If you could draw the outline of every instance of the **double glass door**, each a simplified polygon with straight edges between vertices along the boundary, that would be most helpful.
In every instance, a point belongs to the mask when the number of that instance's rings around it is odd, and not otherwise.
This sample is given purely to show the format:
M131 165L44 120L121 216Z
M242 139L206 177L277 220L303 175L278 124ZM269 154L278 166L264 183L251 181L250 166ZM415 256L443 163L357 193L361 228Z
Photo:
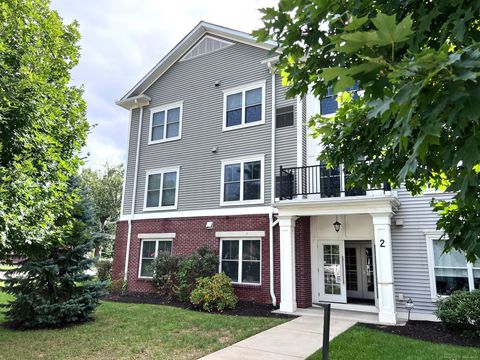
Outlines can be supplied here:
M373 300L375 296L374 261L373 250L371 242L357 241L320 241L317 246L318 266L318 301L345 303L347 302L347 298Z
M346 283L347 297L355 299L374 299L375 290L374 277L374 263L372 246L370 242L357 242L354 241L346 243L345 247Z

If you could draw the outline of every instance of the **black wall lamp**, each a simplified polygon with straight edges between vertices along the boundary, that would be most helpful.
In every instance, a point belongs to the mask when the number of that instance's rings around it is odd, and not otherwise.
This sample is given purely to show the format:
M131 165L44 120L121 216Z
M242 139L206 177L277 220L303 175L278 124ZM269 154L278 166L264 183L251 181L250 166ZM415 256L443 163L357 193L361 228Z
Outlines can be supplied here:
M341 225L341 224L338 220L338 216L336 216L336 220L333 224L335 231L338 233L340 229Z

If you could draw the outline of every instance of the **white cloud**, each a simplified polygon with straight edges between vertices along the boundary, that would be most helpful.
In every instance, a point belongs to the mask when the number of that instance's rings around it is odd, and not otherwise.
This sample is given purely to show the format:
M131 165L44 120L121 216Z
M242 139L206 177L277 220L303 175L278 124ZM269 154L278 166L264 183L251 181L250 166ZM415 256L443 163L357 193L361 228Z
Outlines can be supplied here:
M84 0L80 1L62 0L53 0L52 5L67 22L78 20L82 37L80 44L82 49L80 63L72 75L74 84L84 84L90 124L98 124L89 137L86 151L90 154L87 166L99 167L107 160L112 164L123 162L125 157L128 122L128 113L115 105L114 101L122 96L142 77L201 20L248 32L261 26L259 8L275 5L278 1L268 0L247 0L237 1L215 0L178 0L174 1L154 0Z

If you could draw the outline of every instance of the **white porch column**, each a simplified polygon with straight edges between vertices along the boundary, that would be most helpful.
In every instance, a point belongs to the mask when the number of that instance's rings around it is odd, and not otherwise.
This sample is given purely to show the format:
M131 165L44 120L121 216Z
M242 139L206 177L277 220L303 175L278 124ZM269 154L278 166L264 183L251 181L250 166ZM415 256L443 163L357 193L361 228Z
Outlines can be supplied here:
M280 235L280 279L281 289L280 310L286 312L293 312L297 310L296 295L295 268L295 225L296 217L288 216L278 216L279 223Z
M391 213L381 213L377 214L371 214L373 219L375 242L376 270L378 299L379 317L379 322L383 323L392 324L396 324L395 295L393 277L392 247L391 240Z

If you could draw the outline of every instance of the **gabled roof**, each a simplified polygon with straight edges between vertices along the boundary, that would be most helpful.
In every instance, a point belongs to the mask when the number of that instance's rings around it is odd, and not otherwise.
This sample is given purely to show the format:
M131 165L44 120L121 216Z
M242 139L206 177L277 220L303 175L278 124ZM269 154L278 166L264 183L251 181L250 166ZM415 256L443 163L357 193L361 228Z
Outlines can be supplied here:
M132 98L138 98L146 90L174 64L203 36L207 34L219 36L223 38L261 48L268 50L272 50L276 45L275 43L270 41L266 42L257 42L253 36L247 33L202 21L192 30L168 53L126 94L120 100L116 101L116 104L130 110L132 102Z

